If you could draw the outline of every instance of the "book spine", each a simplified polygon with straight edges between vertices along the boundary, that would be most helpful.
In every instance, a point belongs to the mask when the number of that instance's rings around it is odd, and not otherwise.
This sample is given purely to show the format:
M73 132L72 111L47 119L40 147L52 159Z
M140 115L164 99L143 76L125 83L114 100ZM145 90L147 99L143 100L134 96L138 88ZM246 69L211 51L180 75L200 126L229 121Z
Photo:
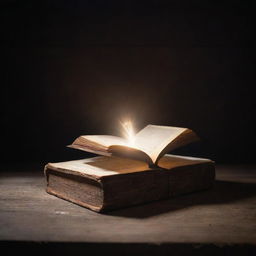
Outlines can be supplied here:
M106 177L102 182L104 193L104 201L101 211L105 211L113 209L125 207L162 199L166 199L175 196L193 192L210 188L213 184L215 177L215 169L214 164L209 162L201 164L174 168L170 170L153 170L142 173L133 173L125 175Z
M131 173L122 175L118 175L109 177L103 177L102 182L104 193L104 201L102 211L103 211L130 206L161 199L168 197L168 173L164 170L148 170L148 171L136 173Z
M203 163L195 165L188 166L178 167L174 169L169 172L169 197L171 197L188 193L202 190L210 188L214 184L215 176L215 166L213 162L209 162L207 163Z

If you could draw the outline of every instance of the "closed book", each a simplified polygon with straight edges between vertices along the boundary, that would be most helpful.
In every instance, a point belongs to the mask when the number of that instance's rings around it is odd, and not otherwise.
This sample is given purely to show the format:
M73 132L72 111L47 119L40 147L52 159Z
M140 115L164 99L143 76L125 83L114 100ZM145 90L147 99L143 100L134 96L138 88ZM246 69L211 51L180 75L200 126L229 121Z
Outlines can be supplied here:
M103 212L109 210L136 205L152 201L165 199L179 195L210 188L213 184L215 177L215 167L214 162L208 159L171 155L166 154L159 161L157 166L150 168L146 162L113 156L100 156L91 158L55 163L48 163L44 170L47 182L47 186L46 190L48 193L98 212Z

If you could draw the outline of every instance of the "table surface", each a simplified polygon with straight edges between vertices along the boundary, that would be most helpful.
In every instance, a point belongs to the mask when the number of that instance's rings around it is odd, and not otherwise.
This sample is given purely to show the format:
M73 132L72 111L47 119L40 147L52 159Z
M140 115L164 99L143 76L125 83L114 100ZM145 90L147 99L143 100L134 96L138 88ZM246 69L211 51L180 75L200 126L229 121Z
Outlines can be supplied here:
M143 205L112 211L106 214L100 214L45 193L46 182L43 173L43 166L36 167L28 166L7 166L0 175L0 241L33 242L59 242L64 243L68 242L106 244L152 244L157 245L176 244L211 245L219 247L227 245L232 246L241 245L256 246L256 166L216 166L216 182L212 189L181 196L175 198L149 203Z

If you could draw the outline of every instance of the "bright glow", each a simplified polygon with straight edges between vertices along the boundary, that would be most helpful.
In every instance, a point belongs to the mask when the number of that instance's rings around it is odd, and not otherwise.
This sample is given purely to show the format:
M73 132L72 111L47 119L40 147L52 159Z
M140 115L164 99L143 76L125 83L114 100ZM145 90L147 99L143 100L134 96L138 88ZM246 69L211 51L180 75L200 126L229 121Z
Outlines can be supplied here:
M124 122L120 122L123 129L122 128L122 133L125 138L127 139L128 143L128 145L132 146L133 144L134 146L135 136L135 135L132 122L129 120L128 120Z

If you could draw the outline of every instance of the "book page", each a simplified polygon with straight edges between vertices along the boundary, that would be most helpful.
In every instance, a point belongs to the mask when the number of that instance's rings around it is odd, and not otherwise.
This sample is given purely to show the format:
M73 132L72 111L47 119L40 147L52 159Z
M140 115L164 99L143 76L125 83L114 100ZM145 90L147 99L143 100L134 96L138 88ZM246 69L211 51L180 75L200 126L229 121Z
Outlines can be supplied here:
M136 147L137 148L143 151L150 156L153 162L155 162L157 158L160 153L168 144L174 140L180 135L187 130L186 128L174 127L162 126L152 125L148 125L138 133L136 134L134 143Z
M106 135L87 135L81 136L74 141L69 147L102 155L112 155L112 154L139 160L148 162L151 165L156 164L159 158L169 151L181 146L185 145L193 141L197 140L196 134L188 128L173 127L152 125L148 125L143 129L135 135L132 144L127 139L116 136Z
M81 136L82 138L90 141L105 147L107 148L112 145L121 145L126 146L127 144L127 143L126 139L117 136L107 135L88 135L84 136Z

